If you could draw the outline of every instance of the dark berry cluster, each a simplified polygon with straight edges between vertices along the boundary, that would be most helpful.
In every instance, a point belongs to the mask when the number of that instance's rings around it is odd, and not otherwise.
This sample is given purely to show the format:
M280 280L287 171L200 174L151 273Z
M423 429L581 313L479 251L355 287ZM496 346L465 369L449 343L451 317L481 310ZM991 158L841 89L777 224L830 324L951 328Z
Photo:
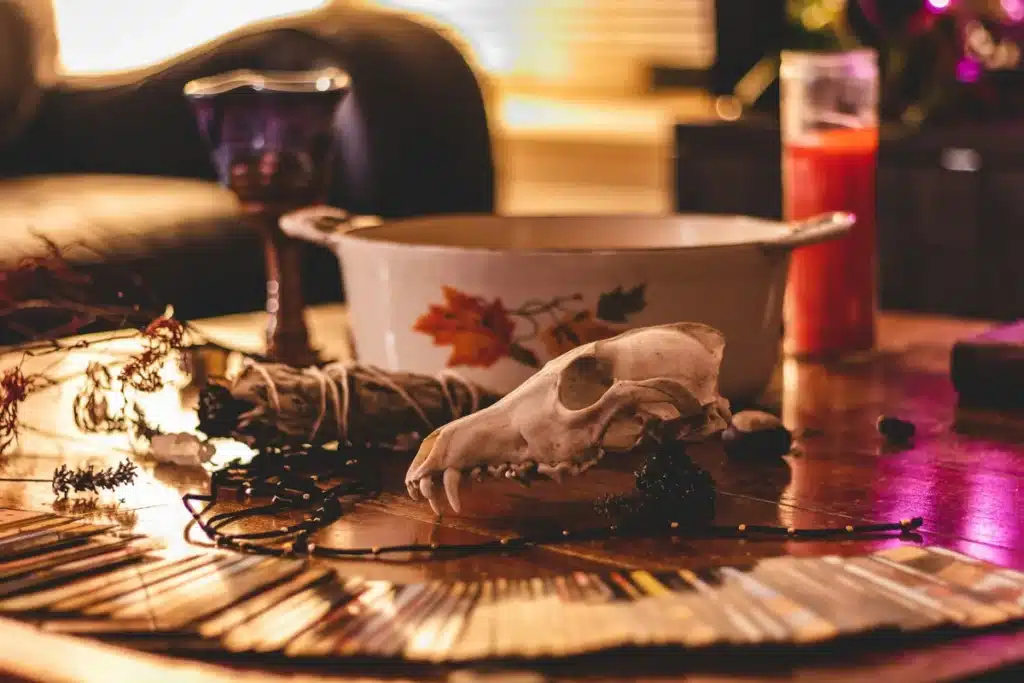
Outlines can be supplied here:
M632 494L603 497L597 504L599 512L621 526L640 526L675 521L690 528L708 525L714 520L716 495L715 484L710 475L694 463L686 453L684 445L680 441L662 445L649 455L646 461L635 473L636 491Z
M876 422L876 430L890 443L896 445L904 445L908 444L913 440L916 433L916 426L912 422L896 417L883 415L878 418Z
M252 408L234 398L228 388L217 384L210 384L200 391L198 408L199 430L211 438L225 437L230 436L237 425L241 414L248 408Z

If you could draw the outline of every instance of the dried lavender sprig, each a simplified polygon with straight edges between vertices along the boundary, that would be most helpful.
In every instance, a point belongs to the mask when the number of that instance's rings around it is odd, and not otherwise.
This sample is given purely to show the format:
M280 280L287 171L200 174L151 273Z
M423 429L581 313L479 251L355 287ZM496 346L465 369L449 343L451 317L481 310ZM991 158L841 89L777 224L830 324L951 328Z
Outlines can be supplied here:
M136 465L127 459L114 468L96 469L94 465L70 469L65 463L55 470L52 481L52 487L55 495L66 499L71 492L90 492L96 494L101 490L111 490L134 483L138 473Z

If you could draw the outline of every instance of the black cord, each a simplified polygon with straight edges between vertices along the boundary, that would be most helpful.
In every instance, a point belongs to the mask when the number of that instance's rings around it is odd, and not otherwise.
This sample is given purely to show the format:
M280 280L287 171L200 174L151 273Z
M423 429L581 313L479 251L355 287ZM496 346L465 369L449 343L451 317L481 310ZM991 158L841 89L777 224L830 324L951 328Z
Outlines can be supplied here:
M821 528L800 528L747 524L728 526L709 524L709 518L683 516L688 522L626 516L623 522L588 529L555 531L462 544L411 544L354 548L343 548L315 545L309 537L343 517L346 506L376 497L381 491L379 471L365 466L363 456L373 462L373 453L351 449L332 450L306 445L297 447L270 447L258 452L249 463L234 462L212 474L209 495L185 494L181 500L193 519L184 535L190 544L200 544L191 538L191 525L198 526L214 545L246 553L276 556L309 555L334 558L358 558L410 552L461 553L507 551L536 546L627 537L679 536L694 537L749 537L754 536L826 539L895 533L908 534L921 527L924 519L917 517L890 523ZM275 523L281 514L302 512L304 520L265 531L230 534L223 529L242 521L264 516ZM245 504L259 498L270 498L268 503L207 516L222 501L221 492L231 488L235 502ZM676 466L665 471L670 475L696 470L700 475L697 481L711 481L699 468ZM650 487L652 457L638 475L638 482ZM667 510L686 510L677 505L670 508L649 504L645 507L664 515ZM658 485L659 490L680 491L678 487ZM696 495L706 498L708 492L692 489ZM321 481L335 482L321 487ZM206 504L198 510L196 503Z

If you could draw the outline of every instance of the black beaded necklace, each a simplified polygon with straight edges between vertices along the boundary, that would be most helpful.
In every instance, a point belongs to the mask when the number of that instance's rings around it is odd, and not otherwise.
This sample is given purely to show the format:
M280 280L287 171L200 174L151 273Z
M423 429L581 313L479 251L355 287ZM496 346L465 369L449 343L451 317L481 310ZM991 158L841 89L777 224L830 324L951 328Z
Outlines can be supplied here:
M755 524L713 525L715 488L710 476L691 461L680 444L666 444L653 451L636 474L637 490L633 494L603 498L595 505L610 524L586 529L552 531L464 544L411 544L354 548L339 548L314 544L309 538L342 517L347 506L376 497L381 491L380 472L364 463L374 454L366 449L331 450L319 446L265 447L248 462L235 461L212 473L209 495L185 494L182 500L192 519L184 532L187 542L198 545L213 545L245 553L277 556L306 555L335 558L360 558L412 552L449 553L482 553L582 541L630 537L785 537L803 539L826 539L896 533L909 534L923 525L920 517L890 523L818 528L798 528ZM303 520L265 531L229 533L224 529L241 521L262 517L272 522L289 513L302 513ZM210 515L214 507L232 500L246 507ZM210 544L192 539L192 527L197 525L210 540ZM268 500L264 504L251 505L253 500Z

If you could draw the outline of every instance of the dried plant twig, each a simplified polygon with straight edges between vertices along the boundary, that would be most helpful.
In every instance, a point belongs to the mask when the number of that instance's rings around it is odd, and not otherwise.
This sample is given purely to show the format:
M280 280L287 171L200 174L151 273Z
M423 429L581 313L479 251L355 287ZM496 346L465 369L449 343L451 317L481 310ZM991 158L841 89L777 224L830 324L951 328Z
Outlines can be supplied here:
M70 469L67 465L63 464L53 472L52 486L54 494L61 498L67 498L71 492L89 492L97 495L101 490L108 490L112 491L119 487L132 484L139 473L135 464L126 459L115 468L96 469L94 465L89 465L83 468Z
M44 368L30 371L27 359L54 354L61 354L111 341L138 338L143 350L130 356L115 377L109 368L98 364L90 365L85 374L86 384L74 401L75 423L82 431L106 433L122 431L147 437L155 433L137 402L129 400L128 392L151 393L164 387L160 369L173 352L184 346L187 326L167 315L157 315L127 292L141 293L141 278L133 277L127 282L99 283L94 276L78 270L54 242L38 236L45 248L40 256L22 259L9 271L0 271L0 326L8 342L12 334L17 342L3 351L7 356L21 354L21 362L0 373L0 454L17 442L20 409L28 396L39 389L60 383L46 374L61 361ZM91 330L98 324L119 329L100 338L64 340ZM112 412L107 398L114 391L124 398L123 407Z
M6 369L0 377L0 454L16 439L20 406L34 389L49 383L47 379L40 375L25 375L20 365Z

